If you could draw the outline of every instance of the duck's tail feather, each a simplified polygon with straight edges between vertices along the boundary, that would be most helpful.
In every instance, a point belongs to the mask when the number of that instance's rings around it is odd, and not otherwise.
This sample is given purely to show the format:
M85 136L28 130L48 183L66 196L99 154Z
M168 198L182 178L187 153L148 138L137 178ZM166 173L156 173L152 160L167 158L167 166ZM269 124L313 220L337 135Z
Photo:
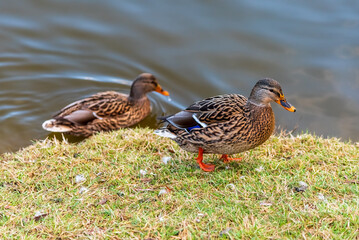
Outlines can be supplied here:
M72 128L68 126L64 125L62 125L55 119L50 119L43 122L42 127L45 130L52 132L68 132L72 130Z
M158 129L154 131L154 133L162 137L166 137L172 139L174 139L178 137L167 129L165 128L160 128L162 129Z
M157 119L160 120L161 123L168 122L168 118L169 118L174 115L168 115L166 116L158 116Z

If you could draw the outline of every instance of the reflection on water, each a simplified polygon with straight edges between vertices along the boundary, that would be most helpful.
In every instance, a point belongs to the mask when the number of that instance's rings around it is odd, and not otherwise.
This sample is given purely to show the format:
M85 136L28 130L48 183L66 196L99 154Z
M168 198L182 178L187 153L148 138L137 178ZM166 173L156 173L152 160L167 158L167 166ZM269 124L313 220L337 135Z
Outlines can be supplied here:
M204 4L192 1L164 2L103 1L79 2L22 0L2 2L0 12L0 152L15 150L30 143L30 139L44 139L48 133L41 129L41 123L61 108L71 102L100 91L115 90L127 93L132 80L141 72L154 73L164 88L170 92L172 101L155 93L150 94L154 113L138 125L143 126L157 127L156 115L171 114L199 99L223 93L239 93L248 96L257 79L265 77L275 78L281 83L287 98L297 109L297 113L291 114L277 106L273 106L276 114L277 124L285 128L291 129L298 124L300 131L307 130L326 136L336 136L346 139L359 140L359 72L358 68L359 52L359 4L356 0L346 4L332 0L322 3L310 1L289 2L281 0L264 2L244 1L239 2L227 1L213 2Z

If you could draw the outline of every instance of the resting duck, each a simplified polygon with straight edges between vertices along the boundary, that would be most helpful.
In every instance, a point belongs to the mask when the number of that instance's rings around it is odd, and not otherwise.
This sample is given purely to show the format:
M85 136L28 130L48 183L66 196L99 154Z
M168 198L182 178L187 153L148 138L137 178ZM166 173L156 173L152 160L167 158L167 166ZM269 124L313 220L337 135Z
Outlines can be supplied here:
M158 92L166 96L170 96L168 92L163 90L153 75L148 73L142 73L136 78L131 87L130 94L128 95L112 91L101 92L84 99L75 102L68 105L62 109L49 120L45 121L42 126L45 130L53 132L60 132L67 133L72 135L88 137L96 132L104 131L108 131L131 126L143 120L151 111L150 102L146 94L152 91Z
M275 126L275 118L270 103L276 102L288 111L295 112L296 110L285 98L279 83L275 79L266 78L257 82L252 90L248 99L241 95L237 94L229 94L212 97L196 102L184 110L170 116L159 118L168 123L165 127L154 131L158 135L171 138L178 143L180 147L189 152L198 152L197 162L202 170L210 172L215 170L215 166L211 164L206 164L202 162L204 153L222 154L221 158L225 162L233 160L240 160L240 158L229 158L228 155L242 152L256 147L262 144L270 137L274 130Z

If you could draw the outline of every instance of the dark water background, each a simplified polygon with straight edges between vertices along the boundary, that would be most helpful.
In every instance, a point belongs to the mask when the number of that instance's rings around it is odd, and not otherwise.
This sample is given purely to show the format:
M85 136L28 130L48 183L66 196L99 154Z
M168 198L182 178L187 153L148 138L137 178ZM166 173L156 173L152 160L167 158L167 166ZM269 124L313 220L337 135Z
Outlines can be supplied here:
M49 133L41 129L41 123L62 107L73 101L100 91L113 90L128 92L131 81L141 72L154 73L163 87L171 93L172 102L154 92L150 95L154 111L140 126L157 127L155 115L173 113L199 99L225 93L239 93L248 96L255 82L264 77L272 77L280 82L287 98L297 109L297 113L291 113L274 104L277 125L290 129L299 126L298 132L308 130L319 135L340 137L344 140L359 141L359 1L312 1L308 0L298 1L275 0L271 1L192 1L116 1L16 0L0 2L0 152L13 151L29 144L32 139L45 139Z

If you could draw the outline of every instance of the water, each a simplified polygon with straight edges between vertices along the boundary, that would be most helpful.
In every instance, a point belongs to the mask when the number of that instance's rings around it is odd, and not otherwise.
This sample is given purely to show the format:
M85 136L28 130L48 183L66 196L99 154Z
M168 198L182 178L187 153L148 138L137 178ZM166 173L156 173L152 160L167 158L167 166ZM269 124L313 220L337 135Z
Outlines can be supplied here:
M150 94L154 112L139 125L157 127L156 115L172 114L199 99L225 93L239 93L248 96L255 82L264 77L272 77L280 82L287 98L297 109L296 113L290 113L278 106L273 106L276 114L277 125L290 129L298 126L298 132L308 130L319 135L340 137L345 140L359 141L359 13L359 3L355 0L342 2L331 0L323 2L304 1L290 2L282 0L268 1L178 1L170 3L166 1L68 1L19 0L0 2L0 152L13 151L30 144L32 139L45 139L49 133L41 129L41 123L68 103L100 91L113 90L128 92L131 81L141 72L150 72L156 75L162 86L171 93L171 101L155 93Z

